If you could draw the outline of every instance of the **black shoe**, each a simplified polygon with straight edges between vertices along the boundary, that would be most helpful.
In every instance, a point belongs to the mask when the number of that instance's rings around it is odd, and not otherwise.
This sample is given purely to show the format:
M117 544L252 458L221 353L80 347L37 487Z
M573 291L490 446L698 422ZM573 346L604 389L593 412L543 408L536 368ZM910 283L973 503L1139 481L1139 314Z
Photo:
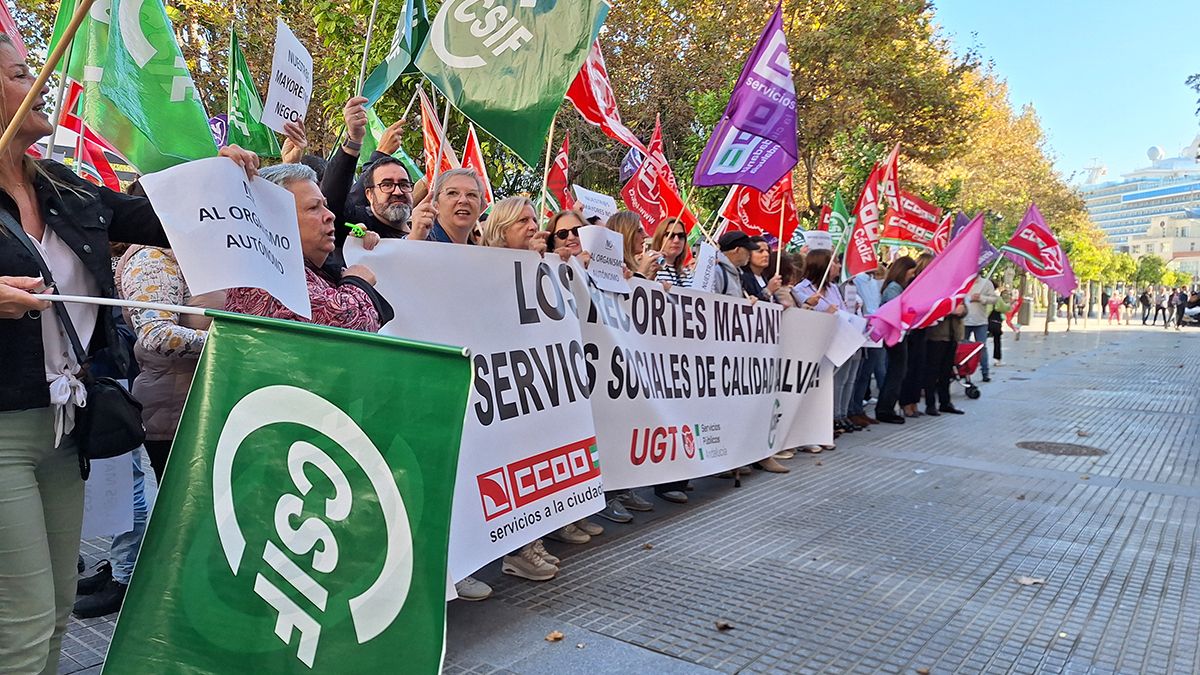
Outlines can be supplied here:
M74 607L74 614L79 618L93 618L108 615L116 612L120 609L127 589L127 585L119 583L109 578L108 583L100 590L77 601Z
M965 411L957 408L951 405L952 406L944 406L939 408L940 412L945 413L952 414L956 414L960 415L965 414Z
M79 579L77 583L77 596L89 596L101 590L112 579L112 569L110 564L106 559L97 565L93 574Z
M892 424L904 424L906 420L902 417L891 413L883 412L885 413L876 413L876 419L881 422Z
M982 378L982 382L983 382L987 383L992 381L989 375L984 375Z
M925 414L929 416L940 416L940 413L935 409L931 407L927 407L925 410Z

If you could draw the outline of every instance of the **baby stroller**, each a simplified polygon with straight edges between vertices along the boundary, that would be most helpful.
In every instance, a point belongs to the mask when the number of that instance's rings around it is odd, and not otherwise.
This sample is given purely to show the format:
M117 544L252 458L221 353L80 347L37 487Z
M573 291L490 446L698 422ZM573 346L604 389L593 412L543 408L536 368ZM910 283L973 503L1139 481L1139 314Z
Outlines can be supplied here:
M979 367L982 352L986 345L982 342L960 342L956 348L954 372L953 379L963 385L965 393L968 399L978 399L981 395L981 391L970 379Z

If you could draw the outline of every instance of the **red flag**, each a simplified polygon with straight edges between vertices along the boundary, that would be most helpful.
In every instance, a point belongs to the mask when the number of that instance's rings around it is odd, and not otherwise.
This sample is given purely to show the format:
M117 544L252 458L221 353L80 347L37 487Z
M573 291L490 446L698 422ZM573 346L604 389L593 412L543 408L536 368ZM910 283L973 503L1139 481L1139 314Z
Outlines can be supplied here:
M1064 251L1037 208L1035 204L1031 204L1024 218L1010 240L1000 249L1013 261L1061 295L1068 295L1074 291L1078 285L1076 276Z
M879 187L882 168L877 164L871 171L855 205L853 214L855 218L845 256L845 265L846 275L851 277L862 272L876 269L879 265L876 248L880 238L879 219Z
M883 199L886 200L889 210L901 210L899 199L898 170L898 154L900 146L898 142L882 165L882 171L879 178L882 182L881 190Z
M674 177L663 153L663 143L660 124L656 124L655 132L649 145L647 157L623 189L622 195L627 206L640 216L644 227L648 233L652 233L662 219L668 217L680 217L688 231L699 221L690 210L685 210L683 201L674 185Z
M829 231L830 220L832 215L832 208L829 204L822 205L817 230L822 231Z
M586 121L601 128L605 134L627 146L635 148L645 154L649 154L648 149L621 121L616 99L608 76L604 59L598 38L593 44L585 63L568 90L566 96Z
M790 240L800 222L794 200L792 180L790 172L767 192L763 193L750 186L738 185L732 186L719 214L727 223L725 231L740 230L752 236L769 237L772 241L780 237L780 214L782 208L784 225L781 241L784 245Z
M6 2L0 2L0 32L9 36L14 47L18 52L22 60L27 60L28 56L24 41L10 12Z
M939 223L942 209L904 190L899 190L899 209L889 209L881 239L885 243L899 246L908 245L929 248Z
M494 195L482 153L476 130L470 123L467 139L463 151L463 167L474 169L481 178L484 188L485 208L493 203Z
M1023 302L1023 298L1018 297L1013 303L1008 313L1005 314L1005 319L1008 326L1015 332L1019 332L1021 328L1019 324L1014 324L1014 320L1016 317Z
M82 176L97 185L105 186L114 191L118 192L122 190L119 179L101 148L91 143L81 136L77 148L78 155L77 159L80 163L80 171Z
M436 111L424 92L423 88L418 87L422 116L422 126L424 141L424 148L425 178L431 190L436 175L448 170L459 167L460 163L446 139L445 131L437 117ZM435 167L438 161L439 152L441 154L441 165ZM445 151L440 150L444 143Z
M569 178L569 133L564 138L561 149L555 157L547 175L545 190L547 201L547 207L545 217L551 217L556 211L574 208L574 201L571 196Z
M950 235L954 218L954 214L946 214L946 215L936 229L934 230L932 239L929 243L929 250L936 255L940 254L944 250L950 239Z

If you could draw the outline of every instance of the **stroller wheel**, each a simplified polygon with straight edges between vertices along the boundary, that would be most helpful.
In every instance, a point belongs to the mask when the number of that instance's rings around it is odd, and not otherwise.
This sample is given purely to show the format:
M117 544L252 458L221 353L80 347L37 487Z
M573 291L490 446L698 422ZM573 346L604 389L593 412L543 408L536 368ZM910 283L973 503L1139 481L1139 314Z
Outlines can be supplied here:
M977 386L973 384L968 384L965 390L965 393L968 399L979 399L981 395L981 391Z

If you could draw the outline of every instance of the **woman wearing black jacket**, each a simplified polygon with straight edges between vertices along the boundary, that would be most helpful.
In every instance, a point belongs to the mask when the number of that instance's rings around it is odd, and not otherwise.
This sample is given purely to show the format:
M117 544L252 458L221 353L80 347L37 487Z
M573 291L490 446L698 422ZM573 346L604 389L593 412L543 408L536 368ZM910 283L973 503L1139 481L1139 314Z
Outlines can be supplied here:
M118 340L112 313L98 311L96 305L45 303L30 296L44 287L35 250L51 271L59 294L116 297L109 247L110 240L166 247L170 245L148 200L124 195L86 182L55 161L33 161L23 150L52 132L43 101L37 103L0 159L0 207L5 226L0 229L0 371L6 376L0 394L0 532L5 533L0 549L0 664L8 672L56 672L62 636L74 601L84 488L73 430L75 408L86 403L78 365L57 312L66 312L89 355ZM8 37L0 34L0 126L7 127L35 79ZM257 157L236 147L221 151L252 172L257 165ZM128 361L122 350L112 350L118 361Z

